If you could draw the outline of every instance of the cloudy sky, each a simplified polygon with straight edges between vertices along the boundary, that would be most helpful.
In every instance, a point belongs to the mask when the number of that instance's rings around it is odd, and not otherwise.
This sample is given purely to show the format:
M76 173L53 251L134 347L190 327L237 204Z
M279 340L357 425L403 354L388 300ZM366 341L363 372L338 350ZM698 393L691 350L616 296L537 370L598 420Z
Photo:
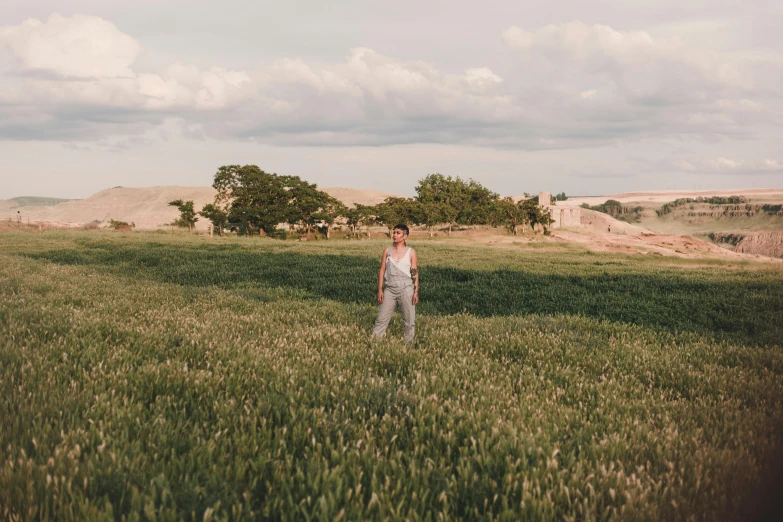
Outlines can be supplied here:
M3 0L0 4L0 199L24 195L83 197L112 186L208 185L220 165L253 163L270 172L298 175L321 186L366 188L413 195L416 181L433 171L473 179L504 195L548 190L576 195L599 195L634 190L783 187L783 9L780 1L726 0L526 0L397 0L269 1L203 0Z

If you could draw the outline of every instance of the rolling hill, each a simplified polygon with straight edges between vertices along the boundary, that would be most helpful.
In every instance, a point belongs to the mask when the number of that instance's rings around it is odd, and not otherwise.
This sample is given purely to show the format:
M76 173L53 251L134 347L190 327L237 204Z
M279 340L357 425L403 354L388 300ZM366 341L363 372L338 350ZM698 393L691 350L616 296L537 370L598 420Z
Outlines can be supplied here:
M17 211L21 211L22 219L34 222L43 222L59 225L70 225L78 226L92 223L98 225L105 224L110 219L135 223L137 229L154 229L165 226L177 218L178 212L175 208L168 206L168 202L176 199L193 200L195 209L199 210L206 204L214 200L215 190L211 187L194 187L160 186L158 187L128 188L119 187L103 190L83 200L67 200L51 206L21 206L17 204L4 207L4 202L14 202L20 199L52 200L55 198L14 198L0 203L0 219L16 219ZM365 190L345 188L323 188L323 190L351 207L355 203L370 205L377 204L393 194L372 190ZM196 229L206 229L208 224L207 220L199 219Z

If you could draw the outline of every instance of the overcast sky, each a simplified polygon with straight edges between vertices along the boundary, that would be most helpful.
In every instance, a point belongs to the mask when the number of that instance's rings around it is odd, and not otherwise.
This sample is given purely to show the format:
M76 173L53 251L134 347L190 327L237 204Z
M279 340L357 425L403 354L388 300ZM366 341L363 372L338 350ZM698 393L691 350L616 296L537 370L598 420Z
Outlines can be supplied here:
M533 0L258 1L152 0L3 0L0 4L0 199L26 195L81 198L112 186L209 185L218 166L253 163L267 171L297 175L320 186L366 188L413 195L417 180L433 172L475 179L504 196L546 190L574 195L601 195L633 190L783 187L783 9L780 1L696 0L568 0L556 2Z

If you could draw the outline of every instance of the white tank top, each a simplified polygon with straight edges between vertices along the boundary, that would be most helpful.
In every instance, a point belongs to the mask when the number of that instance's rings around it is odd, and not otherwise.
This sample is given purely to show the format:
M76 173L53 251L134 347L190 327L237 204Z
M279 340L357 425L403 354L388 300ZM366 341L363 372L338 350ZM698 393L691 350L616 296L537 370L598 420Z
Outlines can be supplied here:
M387 250L387 258L386 262L387 266L385 275L385 279L387 283L392 281L393 278L403 276L409 280L411 277L411 263L410 254L411 248L408 248L401 259L395 260L392 256L393 247L389 247Z

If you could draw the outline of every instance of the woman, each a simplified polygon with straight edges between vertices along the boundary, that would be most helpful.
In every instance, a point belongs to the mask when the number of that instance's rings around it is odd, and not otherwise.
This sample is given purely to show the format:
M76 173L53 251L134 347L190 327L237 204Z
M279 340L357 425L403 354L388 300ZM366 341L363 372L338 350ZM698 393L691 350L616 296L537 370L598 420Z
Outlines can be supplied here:
M406 240L409 234L409 229L404 223L395 226L392 232L393 245L384 249L379 270L377 299L380 305L378 315L372 333L373 337L383 338L395 308L399 304L403 322L405 343L408 344L413 341L415 326L415 306L419 300L418 296L419 280L417 266L417 256L414 249L407 247Z

